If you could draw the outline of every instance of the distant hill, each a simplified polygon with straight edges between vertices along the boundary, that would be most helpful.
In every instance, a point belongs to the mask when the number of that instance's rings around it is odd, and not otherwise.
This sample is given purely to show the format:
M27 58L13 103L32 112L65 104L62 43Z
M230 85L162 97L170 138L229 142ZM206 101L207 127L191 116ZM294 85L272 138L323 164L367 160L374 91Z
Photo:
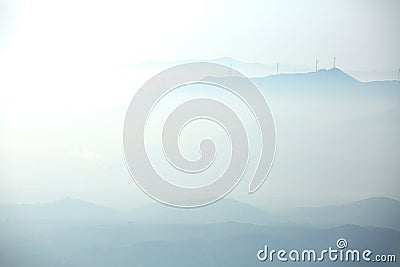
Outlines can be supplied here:
M129 212L129 216L133 221L157 223L174 223L197 224L209 223L232 222L259 224L265 224L278 223L279 221L274 215L262 210L241 202L230 199L223 199L211 205L197 209L178 209L158 204L152 204Z
M343 205L314 208L296 208L283 210L280 212L271 213L236 201L227 199L201 209L187 210L178 209L156 205L149 205L145 207L131 211L129 217L135 221L141 222L162 223L185 223L192 224L207 223L232 222L249 223L263 225L307 225L311 227L322 226L337 226L345 224L352 224L364 226L377 226L395 229L400 231L400 202L389 198L372 198Z
M299 250L306 249L314 249L318 251L326 249L330 246L335 248L335 243L338 238L345 236L350 246L362 250L367 248L379 253L395 253L399 250L400 233L386 229L372 228L367 229L351 226L346 226L339 228L307 231L302 234L300 229L295 236L283 236L272 233L266 234L262 232L254 234L246 234L238 235L217 239L189 239L177 242L146 242L134 245L121 250L114 250L118 257L140 262L148 266L260 266L263 264L270 266L287 266L288 262L266 262L262 263L257 260L256 254L264 245L268 245L270 249L274 248L279 249L285 249L289 251L294 248ZM351 262L340 262L339 266L353 266L358 264ZM332 262L326 261L319 264L325 266L332 266ZM301 266L313 266L306 262L295 263ZM371 263L367 265L376 266L381 266L381 263ZM396 263L385 263L389 266L397 266ZM290 229L282 227L281 232ZM103 257L104 260L113 261L107 257ZM98 257L95 262L102 262ZM70 258L79 259L79 256ZM85 256L83 253L78 255ZM95 256L94 250L92 255ZM159 252L154 254L155 251Z
M62 266L196 266L259 266L264 263L275 267L277 262L260 263L255 254L266 245L271 249L313 249L317 251L331 247L336 248L336 239L345 238L352 249L370 249L377 253L397 253L400 248L400 232L388 229L371 227L366 228L350 225L324 229L286 226L257 226L249 224L235 224L231 223L198 225L180 224L129 224L125 223L89 224L43 223L39 225L26 222L15 225L1 224L0 231L0 262L5 266L29 266L33 267ZM302 266L310 266L309 263L298 263ZM385 266L396 266L396 264L385 263ZM340 262L340 266L353 265ZM367 266L380 266L369 262ZM329 261L320 264L331 266Z
M368 94L370 89L388 88L398 90L400 87L400 82L396 81L387 81L361 82L355 78L338 68L333 68L329 69L321 69L315 72L297 73L291 73L252 78L261 88L270 91L274 89L264 86L273 85L279 88L296 89L300 90L309 87L313 88L315 93L326 88L337 88L336 92L347 92L346 97L350 91L357 91L361 88L365 88ZM365 89L364 91L359 93L365 93Z
M274 75L268 76L261 78L254 78L258 80L267 79L273 79L281 81L290 81L288 80L297 81L301 80L312 81L318 83L318 82L331 83L337 84L338 83L353 83L360 82L356 79L338 68L333 68L329 69L321 69L317 71L313 72L301 73L293 73Z
M58 220L62 221L75 220L79 221L86 220L110 220L121 219L122 215L118 212L110 208L71 198L67 198L57 201L39 204L4 204L0 205L0 220L9 220L13 221L30 220Z
M137 64L125 64L120 66L123 68L141 70L147 70L160 71L170 67L186 63L198 61L205 62L212 62L222 64L226 66L232 66L232 68L236 69L249 76L254 77L260 77L276 72L276 64L265 64L254 62L245 62L241 61L228 57L222 57L218 58L206 60L184 60L169 62L163 62L149 61ZM292 66L281 64L280 67L281 70L288 71L288 70L293 71L294 69Z
M126 212L122 212L76 199L65 199L54 202L32 205L0 205L0 221L38 221L43 220L74 221L111 221L158 224L210 224L231 222L273 226L292 225L315 227L329 227L347 224L353 224L363 226L375 226L395 229L400 231L400 202L389 198L371 198L343 205L322 207L284 209L279 212L269 212L232 199L224 199L212 205L197 209L179 209L159 204L151 204Z
M330 225L353 224L363 226L374 226L390 228L400 231L400 202L396 200L388 198L371 198L343 205L323 207L313 208L297 208L283 211L285 217L292 222L302 223L304 225Z
M350 104L354 104L354 100L367 111L371 104L387 102L388 107L399 105L400 93L400 81L361 82L338 68L332 68L330 69L321 69L316 72L297 73L293 73L255 77L251 78L265 95L270 103L274 106L278 103L283 101L287 104L297 104L302 103L316 105L327 105L337 108L351 108ZM241 79L237 77L231 77L228 81L226 77L206 77L205 80L218 83L222 80L226 82L231 81L237 84L241 84ZM299 110L304 112L306 108Z
M400 202L389 198L371 198L343 205L313 208L302 208L283 210L278 214L273 214L237 201L226 199L209 206L194 210L172 208L158 204L150 205L122 214L111 209L75 199L65 199L50 203L31 205L0 205L0 263L5 266L28 266L32 267L63 266L224 266L260 266L255 254L267 244L271 249L311 249L320 250L336 246L336 239L345 238L352 249L369 249L377 253L396 254L400 249L400 231L398 227L400 208ZM354 263L341 263L340 266L352 266ZM385 266L397 266L396 263L386 263ZM247 221L250 223L239 223L233 221ZM328 267L330 262L320 263ZM310 266L307 262L299 266ZM369 266L380 266L370 262Z
M241 72L250 77L263 77L267 75L275 76L276 72L277 62L270 62L266 64L257 62L245 62L229 57L222 57L207 60L201 59L183 60L168 62L148 61L136 64L124 64L119 66L126 69L160 71L170 67L185 63L198 61L205 62L213 62L229 66ZM397 69L392 70L382 71L370 71L346 70L346 72L352 74L352 76L356 77L360 80L365 81L394 81L397 77ZM308 72L311 73L315 73L313 66L296 66L289 64L281 63L279 65L279 75L288 75L299 74ZM324 71L324 69L319 69L318 71ZM336 70L340 68L332 68Z

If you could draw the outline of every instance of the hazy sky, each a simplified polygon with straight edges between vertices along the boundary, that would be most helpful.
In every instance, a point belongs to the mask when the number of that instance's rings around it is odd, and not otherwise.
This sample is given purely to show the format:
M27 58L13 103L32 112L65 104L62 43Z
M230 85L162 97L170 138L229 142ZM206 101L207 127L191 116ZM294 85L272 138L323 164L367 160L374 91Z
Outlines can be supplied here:
M63 68L80 64L97 65L102 64L136 63L149 60L166 61L185 59L202 59L229 56L240 60L266 63L279 61L301 66L313 66L316 58L320 61L321 66L331 66L333 56L338 57L338 64L345 69L360 70L376 70L385 71L399 68L400 62L399 12L400 2L395 0L367 1L286 1L174 1L167 1L83 1L1 1L0 47L2 63L28 64L33 66L42 67L49 64Z
M390 72L383 77L397 79L397 70L400 66L399 1L249 1L114 1L106 3L102 1L0 1L0 96L1 109L9 108L14 109L16 100L26 108L39 95L64 99L63 103L49 102L44 105L35 105L35 109L46 110L50 108L64 112L71 109L69 103L74 100L74 109L88 109L88 105L109 105L120 96L109 92L110 87L125 90L134 83L138 84L148 78L150 74L135 75L113 68L119 64L149 61L173 61L187 59L207 59L221 57L232 57L239 60L269 64L289 64L300 70L314 70L315 59L319 58L319 68L330 68L335 55L339 67L356 75L357 71ZM97 94L97 102L90 101L93 92ZM26 96L21 100L20 95Z
M123 115L136 87L149 77L149 73L133 72L119 67L120 64L140 63L146 61L174 61L188 59L208 59L222 57L231 57L242 61L274 64L278 61L302 69L313 69L317 57L321 68L332 67L333 56L337 57L337 65L344 70L382 72L395 72L400 66L399 1L182 1L62 1L0 1L0 161L0 177L1 197L5 197L8 191L3 188L18 188L21 195L0 200L15 199L30 200L24 194L24 190L31 188L43 190L67 190L90 189L94 184L99 189L114 190L135 188L127 174L122 155L121 136ZM137 195L142 196L139 190L133 189ZM109 154L119 157L110 159ZM112 167L106 163L113 160Z

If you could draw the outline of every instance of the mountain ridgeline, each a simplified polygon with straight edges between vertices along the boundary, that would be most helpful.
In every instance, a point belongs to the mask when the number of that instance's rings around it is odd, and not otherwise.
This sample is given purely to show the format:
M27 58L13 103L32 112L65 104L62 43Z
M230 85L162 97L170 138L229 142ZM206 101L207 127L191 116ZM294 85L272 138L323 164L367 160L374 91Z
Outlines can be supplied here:
M0 204L0 266L27 266L31 267L66 266L228 266L281 266L289 263L261 262L257 259L257 252L267 245L272 249L309 249L322 250L331 247L336 248L336 240L345 238L350 249L368 249L380 254L396 254L398 262L400 253L400 201L385 197L375 197L340 205L300 207L291 202L291 208L269 209L261 205L255 206L231 199L223 199L211 205L196 209L178 209L154 203L130 210L121 211L76 199L69 198L49 203L31 204ZM274 165L265 185L255 194L251 195L253 203L265 203L265 194L281 197L294 196L305 199L324 200L331 199L334 204L340 199L362 199L354 196L398 196L399 180L398 160L400 156L400 83L396 81L372 82L359 82L339 69L335 68L310 73L284 74L252 78L266 98L274 116L276 127L277 150ZM246 192L248 183L240 183L230 196L236 199L235 190ZM365 266L362 262L339 262L338 266ZM369 262L367 266L382 266L382 263ZM310 266L314 263L298 262L299 266ZM331 261L319 263L324 266L333 266ZM399 266L397 261L383 266ZM224 79L224 77L209 77L208 80ZM258 69L260 65L250 65L246 67Z
M290 209L275 214L232 200L222 200L214 204L200 209L188 210L176 209L158 204L152 204L126 212L117 211L97 205L74 199L66 199L50 203L30 205L0 205L0 212L0 262L5 266L144 266L260 266L255 253L266 245L278 249L300 249L311 248L318 250L334 247L337 239L345 237L351 248L370 249L377 253L397 253L400 248L400 227L399 222L400 202L392 199L384 198L373 198L347 204L327 207ZM343 262L346 267L357 263L352 262ZM279 261L269 264L273 266L280 265ZM306 262L299 262L300 266L308 266ZM386 263L387 266L396 266L395 263ZM379 263L370 263L371 266L379 266ZM329 266L329 262L323 263Z

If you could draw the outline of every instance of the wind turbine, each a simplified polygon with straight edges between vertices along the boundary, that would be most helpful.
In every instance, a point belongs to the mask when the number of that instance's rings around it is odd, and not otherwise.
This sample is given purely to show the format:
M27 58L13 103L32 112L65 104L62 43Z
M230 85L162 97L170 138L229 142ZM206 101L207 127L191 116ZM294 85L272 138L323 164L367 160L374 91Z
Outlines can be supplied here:
M279 60L277 63L276 71L276 75L279 75Z

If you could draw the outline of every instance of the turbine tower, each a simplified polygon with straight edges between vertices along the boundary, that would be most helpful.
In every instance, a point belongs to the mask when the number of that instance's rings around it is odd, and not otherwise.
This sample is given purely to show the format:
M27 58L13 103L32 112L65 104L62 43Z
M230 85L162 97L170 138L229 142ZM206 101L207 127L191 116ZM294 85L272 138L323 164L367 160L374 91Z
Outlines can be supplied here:
M276 75L279 75L279 60L277 63L276 71Z
M318 70L318 59L316 59L315 68L316 73Z
M398 70L398 81L400 81L400 67Z
M335 70L336 66L336 57L334 57L333 63L333 67Z

